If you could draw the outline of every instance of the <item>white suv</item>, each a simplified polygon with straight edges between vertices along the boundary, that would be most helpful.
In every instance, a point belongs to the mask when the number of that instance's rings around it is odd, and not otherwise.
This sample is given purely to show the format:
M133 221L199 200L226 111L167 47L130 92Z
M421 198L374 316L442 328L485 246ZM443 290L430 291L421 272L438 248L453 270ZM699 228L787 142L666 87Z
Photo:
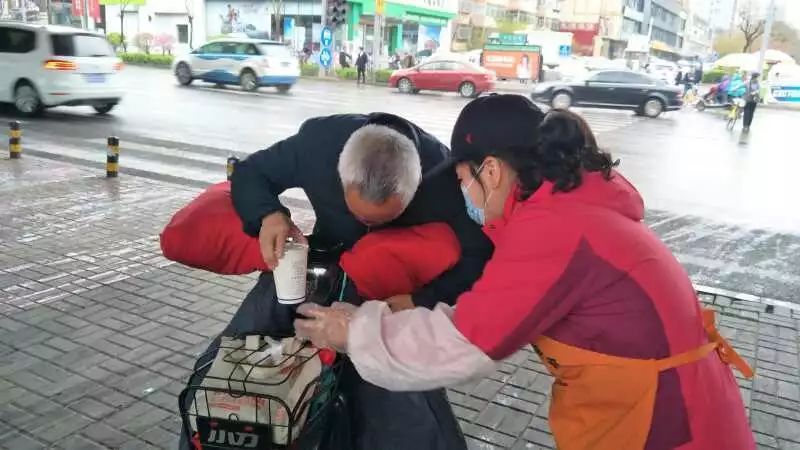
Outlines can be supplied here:
M104 36L74 28L5 22L0 22L0 102L13 103L19 112L29 116L41 113L46 107L63 106L91 105L100 114L108 113L122 98L123 89L118 79L122 64Z

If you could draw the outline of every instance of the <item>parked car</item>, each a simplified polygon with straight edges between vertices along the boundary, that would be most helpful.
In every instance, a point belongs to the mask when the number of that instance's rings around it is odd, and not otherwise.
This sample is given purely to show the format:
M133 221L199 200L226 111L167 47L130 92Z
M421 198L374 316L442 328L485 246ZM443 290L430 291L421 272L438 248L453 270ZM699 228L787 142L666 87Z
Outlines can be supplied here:
M188 85L197 80L223 85L239 84L244 91L253 91L261 87L275 87L281 92L288 92L297 81L300 75L300 69L298 60L287 45L275 41L247 38L227 38L209 42L186 55L175 59L173 69L178 82L182 85Z
M390 76L389 85L398 88L401 93L417 93L422 90L432 90L458 92L461 96L469 98L478 96L482 93L494 90L496 79L495 73L491 71L465 62L437 60L421 64L412 68L397 70Z
M627 70L607 70L589 73L584 77L567 82L551 82L538 84L531 95L533 100L549 104L553 107L563 109L575 106L633 110L638 114L655 118L665 111L679 110L683 103L683 93L681 88L669 85L648 75Z
M5 22L0 22L0 102L12 102L21 114L29 116L41 113L45 108L63 105L67 106L90 105L100 114L108 113L118 104L123 95L123 88L118 78L123 65L104 36L73 28Z

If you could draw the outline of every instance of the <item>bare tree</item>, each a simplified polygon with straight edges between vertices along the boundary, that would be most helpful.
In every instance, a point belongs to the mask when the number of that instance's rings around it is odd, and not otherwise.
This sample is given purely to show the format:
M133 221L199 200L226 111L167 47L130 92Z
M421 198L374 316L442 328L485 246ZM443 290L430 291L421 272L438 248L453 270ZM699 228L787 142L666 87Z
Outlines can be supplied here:
M752 45L764 34L765 28L765 20L758 17L758 9L753 0L745 0L739 10L739 21L738 28L742 31L745 40L743 48L744 53L750 52Z
M284 0L272 0L272 5L273 13L272 17L275 31L272 37L275 40L282 41L283 35L283 24Z

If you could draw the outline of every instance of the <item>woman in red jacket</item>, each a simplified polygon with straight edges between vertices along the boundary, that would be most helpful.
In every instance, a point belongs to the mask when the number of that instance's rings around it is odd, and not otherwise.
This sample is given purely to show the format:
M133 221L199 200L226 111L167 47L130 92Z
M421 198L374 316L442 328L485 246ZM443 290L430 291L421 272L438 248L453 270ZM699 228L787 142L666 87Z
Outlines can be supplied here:
M549 422L559 450L675 449L742 450L756 448L730 362L750 377L750 368L715 331L712 313L702 311L689 277L665 245L643 223L644 206L638 191L617 171L610 155L599 150L587 125L572 113L554 110L545 115L523 96L500 95L474 99L461 113L452 136L452 161L461 181L470 217L482 224L495 245L495 253L472 290L461 295L454 310L440 303L434 311L419 308L392 314L384 302L367 302L358 308L337 305L329 309L305 305L298 311L310 319L295 321L298 334L311 338L316 344L346 352L364 379L392 390L419 390L459 383L492 373L494 363L531 343L554 378Z

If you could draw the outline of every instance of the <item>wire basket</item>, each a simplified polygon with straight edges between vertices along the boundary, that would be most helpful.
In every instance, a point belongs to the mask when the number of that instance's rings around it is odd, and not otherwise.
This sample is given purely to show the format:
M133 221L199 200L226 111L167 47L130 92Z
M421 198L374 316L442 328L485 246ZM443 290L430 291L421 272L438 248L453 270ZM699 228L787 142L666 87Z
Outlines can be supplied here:
M327 429L326 425L337 402L342 401L339 395L338 384L341 363L330 361L333 355L313 348L306 344L287 352L282 352L277 359L274 353L261 357L267 353L267 343L257 349L248 348L241 341L222 339L216 358L200 358L188 383L179 398L180 411L185 433L190 437L195 450L238 450L245 449L268 450L309 450L317 448ZM321 365L320 373L309 380L301 380L303 368L310 364ZM221 359L224 363L220 369L211 365Z

